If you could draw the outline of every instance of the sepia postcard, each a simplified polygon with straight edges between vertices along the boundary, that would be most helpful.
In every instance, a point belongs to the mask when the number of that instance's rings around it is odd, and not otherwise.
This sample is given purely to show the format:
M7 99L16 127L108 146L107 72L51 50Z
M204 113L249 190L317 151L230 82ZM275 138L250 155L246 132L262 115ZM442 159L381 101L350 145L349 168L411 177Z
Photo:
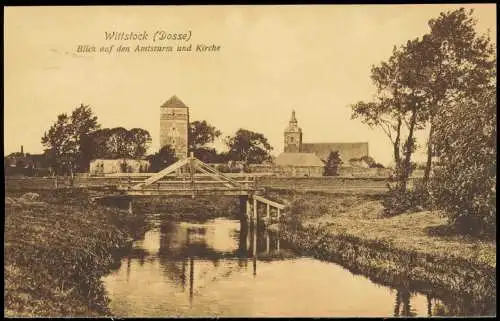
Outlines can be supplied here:
M450 317L496 317L496 58L496 4L433 4L387 5L35 6L4 6L4 162L5 184L4 272L4 317Z

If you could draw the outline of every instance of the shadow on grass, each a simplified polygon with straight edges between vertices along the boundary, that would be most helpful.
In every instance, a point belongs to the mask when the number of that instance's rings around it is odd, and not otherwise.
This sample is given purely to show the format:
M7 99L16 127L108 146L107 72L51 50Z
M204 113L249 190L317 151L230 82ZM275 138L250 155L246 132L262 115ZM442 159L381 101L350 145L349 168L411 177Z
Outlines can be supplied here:
M459 228L453 224L442 224L444 225L431 226L424 228L425 233L430 236L435 237L439 237L445 239L454 239L459 238L466 239L472 241L486 241L490 242L496 240L496 235L491 233L479 235L479 234L463 230Z

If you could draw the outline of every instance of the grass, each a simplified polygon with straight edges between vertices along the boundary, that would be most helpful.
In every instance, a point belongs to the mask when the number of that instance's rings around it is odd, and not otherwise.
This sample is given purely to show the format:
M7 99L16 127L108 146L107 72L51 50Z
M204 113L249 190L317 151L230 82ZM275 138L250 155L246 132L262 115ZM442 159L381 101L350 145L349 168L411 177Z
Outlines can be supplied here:
M368 241L376 241L384 243L388 247L408 251L412 251L443 258L456 258L466 260L495 269L496 265L496 240L479 240L468 236L452 235L444 236L438 235L432 231L447 225L447 220L439 212L426 211L404 214L388 218L382 216L383 208L380 197L364 195L346 195L319 193L309 193L269 192L276 198L280 196L291 207L292 215L305 228L319 228L332 235L348 235Z
M278 190L268 190L269 196L280 200L289 206L289 211L281 230L281 236L303 254L338 263L355 274L362 274L376 283L400 290L416 291L437 297L450 309L452 315L491 315L496 309L496 241L476 239L470 236L444 235L435 232L447 226L447 220L437 212L424 211L404 214L388 218L383 216L382 197L374 195L318 193L314 192L303 193Z
M24 191L6 191L4 248L5 287L4 294L5 316L15 317L66 316L96 316L109 314L106 298L100 277L106 273L115 260L113 254L119 249L128 245L134 235L131 226L139 226L140 222L123 211L90 203L83 190L66 190L52 191L37 191L38 195Z
M120 250L129 245L131 241L147 227L147 221L141 213L158 213L173 220L179 219L199 221L221 216L236 216L239 204L237 198L222 198L215 201L203 198L134 198L134 215L128 214L128 203L113 199L108 199L101 202L92 201L93 197L105 195L101 191L94 189L77 188L53 190L47 189L29 189L24 188L9 188L6 193L4 249L5 255L4 265L5 273L5 316L14 317L102 316L109 315L108 302L101 279L117 263Z

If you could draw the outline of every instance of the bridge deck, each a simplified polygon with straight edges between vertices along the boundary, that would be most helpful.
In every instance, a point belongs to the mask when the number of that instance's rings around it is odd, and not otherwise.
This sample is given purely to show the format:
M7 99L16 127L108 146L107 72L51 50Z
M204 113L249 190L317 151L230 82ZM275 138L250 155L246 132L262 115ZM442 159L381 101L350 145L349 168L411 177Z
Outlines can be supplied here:
M120 189L125 194L131 196L139 196L143 195L154 196L190 196L194 195L199 196L246 196L253 193L258 191L262 191L262 189L212 189L214 188L206 189L167 189L143 188L141 189Z

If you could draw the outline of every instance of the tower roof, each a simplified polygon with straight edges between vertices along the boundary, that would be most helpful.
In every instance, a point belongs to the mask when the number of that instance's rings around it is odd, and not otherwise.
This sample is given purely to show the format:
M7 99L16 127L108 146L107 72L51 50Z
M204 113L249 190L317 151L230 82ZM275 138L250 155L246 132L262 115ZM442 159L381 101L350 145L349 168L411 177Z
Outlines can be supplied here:
M297 132L301 132L301 128L298 127L298 123L295 116L295 110L292 110L292 115L288 125L286 129L285 128L285 133Z
M161 105L161 108L189 108L175 95Z

